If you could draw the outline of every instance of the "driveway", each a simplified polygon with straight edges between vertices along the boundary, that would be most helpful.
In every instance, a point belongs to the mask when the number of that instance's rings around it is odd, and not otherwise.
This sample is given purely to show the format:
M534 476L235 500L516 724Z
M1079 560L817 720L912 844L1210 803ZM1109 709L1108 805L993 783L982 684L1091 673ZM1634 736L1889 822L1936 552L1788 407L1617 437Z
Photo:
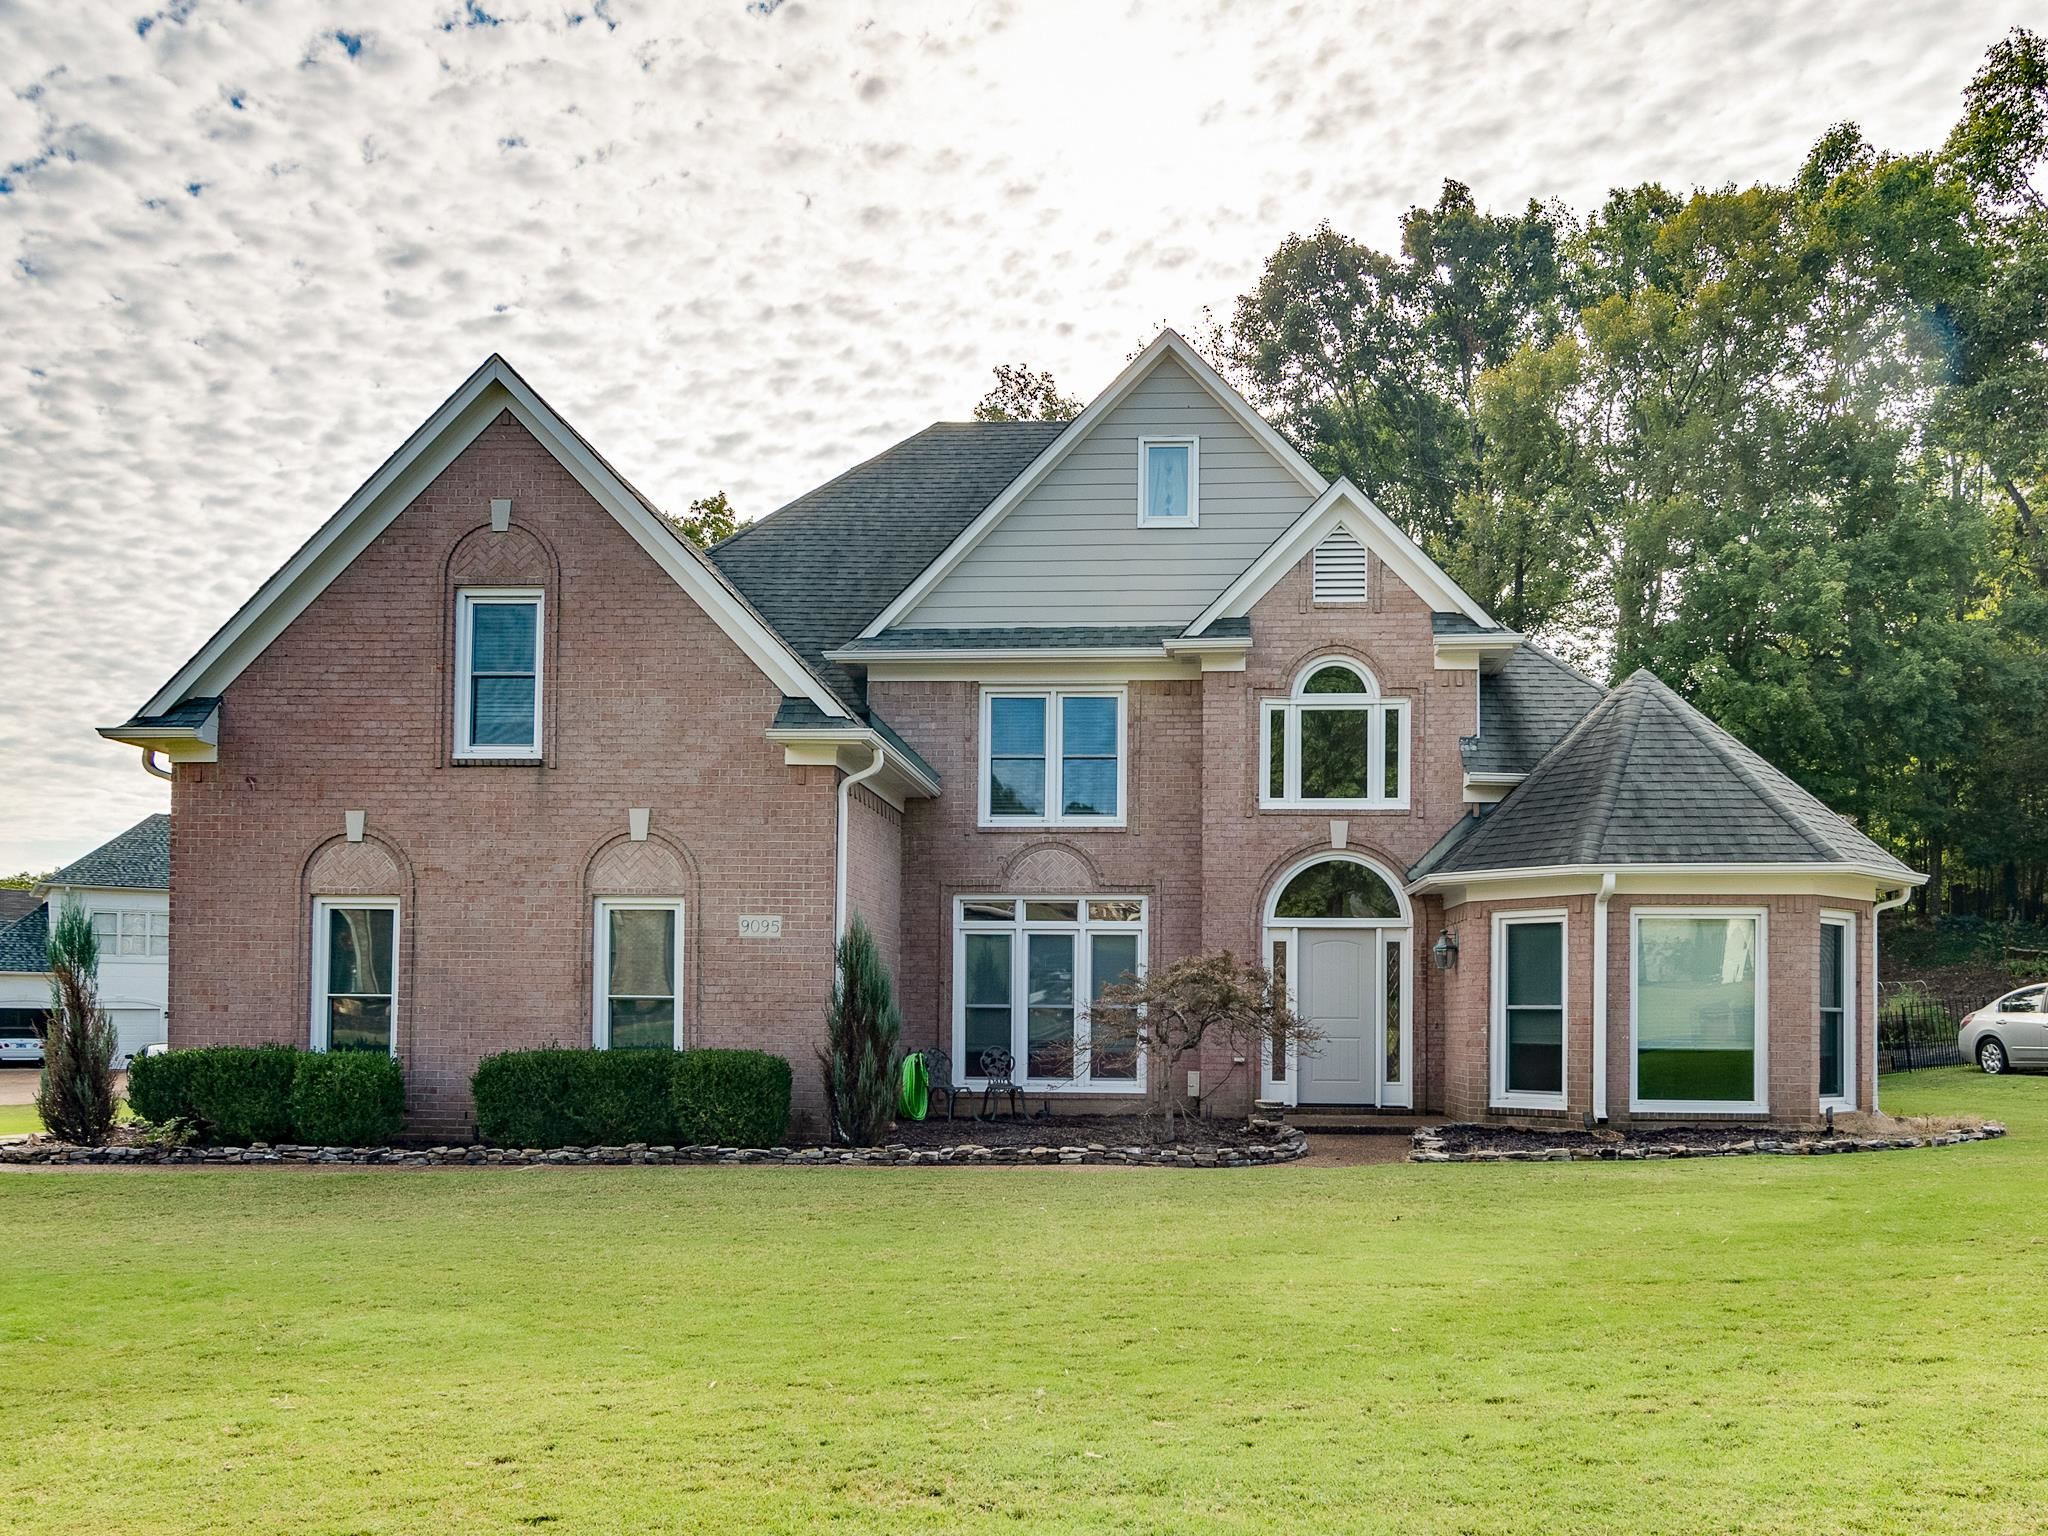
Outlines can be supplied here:
M15 1063L0 1066L0 1105L26 1105L34 1102L41 1075L39 1067ZM121 1071L115 1075L116 1096L126 1096L126 1073Z

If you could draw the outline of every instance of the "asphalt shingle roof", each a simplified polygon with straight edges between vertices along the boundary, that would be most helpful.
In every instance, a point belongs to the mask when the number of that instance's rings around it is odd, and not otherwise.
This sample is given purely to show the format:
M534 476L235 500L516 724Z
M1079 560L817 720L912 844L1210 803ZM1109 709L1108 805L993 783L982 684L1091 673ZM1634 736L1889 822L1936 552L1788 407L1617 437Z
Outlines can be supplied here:
M1062 422L968 422L934 424L715 545L708 553L710 560L846 703L858 709L865 704L863 685L844 667L824 660L824 653L848 643L954 540L1066 427Z
M1463 873L1557 865L1844 863L1876 868L1905 882L1914 872L1646 672L1639 670L1600 701L1492 812L1448 835L1413 870L1414 875Z
M160 813L144 819L115 838L51 875L49 884L104 888L169 889L169 815Z
M1474 773L1527 773L1604 697L1605 689L1548 652L1525 641L1514 649L1499 672L1480 675L1479 735L1461 740L1464 770Z
M0 972L42 973L48 969L47 954L47 908L39 904L35 909L0 929Z

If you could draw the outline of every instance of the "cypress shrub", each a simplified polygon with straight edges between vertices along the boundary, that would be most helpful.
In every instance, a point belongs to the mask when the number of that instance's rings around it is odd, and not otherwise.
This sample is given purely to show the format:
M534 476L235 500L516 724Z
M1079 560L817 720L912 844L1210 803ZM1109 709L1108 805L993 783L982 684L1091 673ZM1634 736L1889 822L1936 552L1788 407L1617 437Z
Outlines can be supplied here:
M400 1128L404 1107L403 1073L399 1061L383 1052L348 1051L323 1053L299 1052L289 1095L292 1138L299 1143L323 1146L367 1147L387 1144Z
M871 931L857 913L839 943L833 994L827 1012L827 1046L817 1054L834 1133L839 1140L858 1146L874 1145L892 1123L898 1091L900 1017L888 972Z
M787 1059L768 1053L748 1050L698 1049L685 1052L673 1064L672 1091L675 1132L681 1144L765 1147L778 1145L789 1122L793 1076Z
M547 1148L637 1143L668 1144L674 1139L670 1075L677 1057L671 1050L604 1050L552 1047L496 1054L481 1061L471 1081L479 1131L485 1140L498 1146Z
M49 1134L75 1145L103 1145L117 1110L112 1062L118 1045L115 1027L99 1003L97 983L98 943L86 911L75 901L65 901L46 945L46 962L52 974L51 1013L46 1033L44 1065L34 1103Z

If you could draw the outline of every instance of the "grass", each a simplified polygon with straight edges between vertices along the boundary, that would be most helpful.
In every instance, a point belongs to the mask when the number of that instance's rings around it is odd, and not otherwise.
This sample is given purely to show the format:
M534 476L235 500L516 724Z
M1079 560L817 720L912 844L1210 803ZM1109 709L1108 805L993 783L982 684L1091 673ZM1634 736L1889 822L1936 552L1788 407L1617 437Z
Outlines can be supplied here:
M18 1532L844 1531L2001 1532L2035 1528L2048 1499L2048 1081L1945 1071L1886 1082L1887 1110L2002 1117L2014 1136L1978 1147L1830 1158L1190 1173L1111 1170L561 1170L449 1172L65 1172L0 1176L0 1348L12 1413L0 1446L0 1511Z
M43 1128L39 1114L34 1104L17 1105L5 1104L0 1106L0 1135L11 1135L39 1133Z

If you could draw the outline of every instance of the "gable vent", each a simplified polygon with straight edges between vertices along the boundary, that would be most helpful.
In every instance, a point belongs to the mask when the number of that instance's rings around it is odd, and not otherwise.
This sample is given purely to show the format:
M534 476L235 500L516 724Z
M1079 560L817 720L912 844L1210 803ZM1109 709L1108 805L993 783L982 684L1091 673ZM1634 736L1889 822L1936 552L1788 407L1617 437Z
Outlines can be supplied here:
M1353 603L1365 601L1367 596L1367 551L1348 530L1339 527L1316 546L1312 559L1312 580L1313 600L1318 603Z

